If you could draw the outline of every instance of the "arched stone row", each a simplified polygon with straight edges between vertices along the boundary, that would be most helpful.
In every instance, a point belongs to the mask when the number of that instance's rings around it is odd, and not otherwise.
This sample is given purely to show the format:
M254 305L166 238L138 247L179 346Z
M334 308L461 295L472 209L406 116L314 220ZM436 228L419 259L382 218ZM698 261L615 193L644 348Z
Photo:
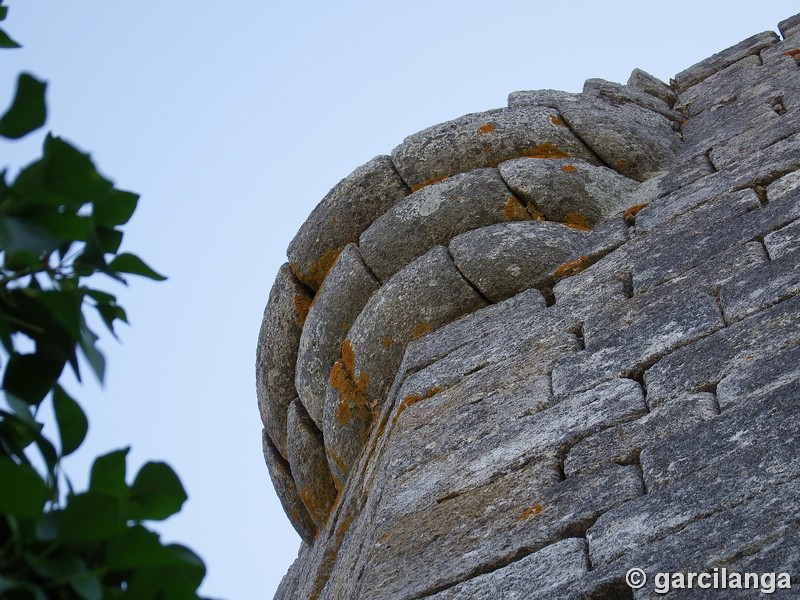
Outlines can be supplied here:
M672 163L681 145L680 123L685 117L673 109L674 91L653 77L637 69L626 86L589 79L582 94L545 91L511 93L508 108L467 115L409 136L389 156L377 157L340 182L315 209L288 248L289 262L281 268L269 299L260 336L257 363L259 403L265 427L265 456L286 512L303 539L311 544L368 438L408 343L462 316L533 287L548 291L558 279L579 271L626 239L625 214L631 219L641 198L640 183Z

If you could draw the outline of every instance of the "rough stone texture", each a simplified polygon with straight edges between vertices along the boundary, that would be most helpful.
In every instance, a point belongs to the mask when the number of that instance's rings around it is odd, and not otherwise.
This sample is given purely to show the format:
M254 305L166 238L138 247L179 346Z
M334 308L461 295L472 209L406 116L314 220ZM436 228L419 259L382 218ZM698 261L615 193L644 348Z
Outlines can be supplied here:
M540 285L547 279L553 269L566 261L581 245L581 240L588 237L586 233L560 224L547 222L521 221L488 226L459 235L450 242L450 250L458 270L491 301L500 301L526 289Z
M339 253L347 244L356 241L358 237L373 221L390 207L409 193L408 188L398 174L389 156L379 156L357 169L337 184L317 206L289 245L288 256L294 272L304 282L314 290L318 289Z
M335 486L329 471L321 434L297 399L289 405L287 420L287 448L289 456L289 462L299 495L311 518L318 527L322 528L326 522L336 496Z
M510 93L509 108L471 115L414 134L393 151L393 163L408 186L420 190L369 215L336 266L319 290L306 325L297 369L284 360L301 334L290 309L293 289L309 302L309 291L283 271L267 313L259 356L259 398L267 408L265 351L276 352L313 418L296 401L291 405L289 443L282 450L265 434L265 457L287 514L306 541L276 596L283 599L559 598L600 600L663 597L651 584L632 592L624 576L633 565L654 573L723 570L800 573L800 527L800 290L797 273L800 212L800 15L780 23L784 42L771 33L757 35L683 71L670 86L636 69L626 86L590 79L580 95L549 90ZM694 590L667 597L760 597L756 591ZM281 441L286 423L266 412L268 433ZM305 246L327 252L327 237ZM295 398L290 385L277 409ZM354 237L336 241L332 256ZM297 491L317 486L313 499ZM359 260L360 251L378 278Z
M289 405L298 395L294 385L297 352L302 328L310 306L311 296L307 289L295 279L288 265L284 264L279 270L268 299L259 335L256 362L256 384L258 401L264 427L280 453L286 458L286 412Z
M595 226L603 219L624 211L628 206L625 201L638 186L635 182L606 167L598 167L578 160L540 160L523 158L500 164L500 173L513 192L542 213L547 220L568 223L586 228Z
M408 265L389 280L369 301L354 323L345 341L353 355L352 380L358 384L362 380L368 403L372 408L380 406L399 366L406 346L411 340L420 338L438 327L487 303L464 279L455 267L447 249L438 246Z
M481 167L496 166L503 161L518 157L547 158L578 158L598 165L597 158L565 125L556 111L549 109L517 109L509 108L468 115L446 123L429 128L406 138L403 143L393 150L392 158L399 172L408 185L414 190L444 178Z
M300 338L296 366L295 383L300 399L317 426L322 430L325 397L332 365L341 355L341 346L350 327L360 313L370 296L381 286L364 263L358 249L354 244L349 244L341 253L310 307Z
M516 199L500 177L496 169L483 168L457 175L425 187L411 194L377 219L360 237L359 245L365 261L375 275L384 282L400 269L435 246L446 244L457 234L487 225L512 220L529 220L537 216L527 211L525 206Z

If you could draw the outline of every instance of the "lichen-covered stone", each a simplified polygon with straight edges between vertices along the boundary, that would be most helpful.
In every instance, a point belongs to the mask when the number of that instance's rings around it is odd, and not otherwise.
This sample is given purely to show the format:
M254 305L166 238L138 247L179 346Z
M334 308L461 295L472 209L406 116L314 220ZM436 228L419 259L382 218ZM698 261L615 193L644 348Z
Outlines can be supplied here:
M401 268L437 245L445 245L457 234L491 224L513 220L529 220L538 216L535 211L529 212L524 204L514 197L495 169L483 168L451 177L420 189L396 204L373 223L360 237L359 246L365 261L375 275L384 282Z
M594 166L583 161L571 160L555 160L545 161L522 158L500 164L500 174L515 194L542 212L547 220L560 222L587 228L593 227L603 219L622 212L629 207L625 200L635 191L638 184L606 167Z
M358 249L353 243L343 250L317 294L310 308L300 337L295 378L295 383L300 399L317 426L322 430L325 398L332 366L341 355L341 345L350 327L371 295L379 288L379 283L364 263Z
M562 105L559 110L569 127L608 165L627 177L641 182L664 169L676 158L680 148L680 138L673 129L671 120L658 113L633 103L623 103L600 96L584 94L580 103Z
M302 226L288 248L289 261L296 276L313 290L317 290L335 261L338 255L347 244L356 241L358 237L375 219L408 194L409 190L395 169L389 156L380 156L359 167L335 186L317 206Z
M519 157L548 158L577 158L598 165L597 158L565 125L555 110L547 108L523 108L500 109L468 115L424 130L407 138L392 151L392 158L399 172L408 185L415 190L455 174L470 171L479 167L496 166L503 161Z
M600 79L589 79L584 83L583 94L601 97L618 104L632 103L660 114L675 122L679 123L684 120L685 116L671 107L666 101L657 96L643 92L625 85Z
M556 108L564 103L580 101L580 94L573 93L556 90L546 89L548 90L532 90L518 91L510 93L508 97L508 108L528 107L535 106Z
M287 420L287 443L288 459L297 488L298 493L310 516L318 528L323 528L327 520L336 497L336 489L329 471L321 433L306 412L299 400L296 400L289 405Z
M289 520L303 541L312 545L318 530L307 510L300 497L288 463L279 453L265 430L263 430L262 435L263 452L266 464L277 496Z
M543 285L553 269L565 262L570 255L576 251L588 236L586 232L571 228L561 224L549 222L522 221L491 225L459 235L451 241L449 247L456 265L460 272L488 298L493 301L500 301L526 289Z
M750 37L682 71L674 77L680 91L684 91L690 87L699 83L719 71L749 55L755 54L780 40L774 32L764 32Z
M293 275L288 264L284 264L279 270L269 296L262 323L258 341L256 361L256 382L258 402L264 427L280 453L286 458L286 413L288 405L298 396L294 383L298 347L302 329L311 301L311 294Z
M641 69L635 68L632 72L627 82L628 87L651 95L664 101L670 108L673 107L677 99L675 92L666 84L654 76Z
M399 271L377 292L372 296L350 330L342 348L342 359L356 387L363 390L374 413L380 407L397 370L408 343L463 315L488 304L457 271L446 248L437 246Z

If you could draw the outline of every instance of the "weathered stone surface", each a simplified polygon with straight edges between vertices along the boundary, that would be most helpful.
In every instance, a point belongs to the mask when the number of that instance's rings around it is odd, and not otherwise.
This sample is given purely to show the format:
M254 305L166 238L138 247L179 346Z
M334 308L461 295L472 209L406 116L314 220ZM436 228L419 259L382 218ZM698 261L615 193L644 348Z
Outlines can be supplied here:
M604 98L617 104L632 103L660 114L675 122L680 123L686 118L683 114L671 108L668 103L657 96L643 92L631 87L617 83L595 78L586 81L583 90L584 94Z
M584 326L585 351L564 357L553 369L553 390L556 397L587 389L603 381L622 376L632 376L671 351L709 334L724 325L713 297L702 293L657 288L648 293L634 297L624 304L587 320Z
M309 544L313 544L317 529L300 497L288 463L279 453L265 430L263 430L262 435L263 452L266 464L277 496L289 520L303 541Z
M779 119L771 119L763 123L759 123L752 127L748 124L748 128L736 135L716 144L710 151L708 156L715 168L721 171L736 166L738 162L753 155L800 130L800 114L794 112L790 115L784 115Z
M587 533L592 564L596 566L606 564L629 551L715 512L734 507L775 486L797 478L800 471L800 422L797 418L797 408L789 393L780 397L764 397L761 401L741 404L713 420L655 443L642 451L641 462L648 494L602 515ZM690 435L693 444L682 443ZM681 478L681 485L673 485Z
M429 596L430 600L460 600L467 598L474 600L531 600L557 598L579 598L575 585L588 571L588 560L585 540L578 538L568 538L545 547L538 551L497 570L475 577L432 596Z
M314 290L318 289L339 253L349 243L356 241L358 237L376 218L409 193L408 188L398 174L389 156L379 156L358 168L334 187L317 206L289 245L288 256L294 272L301 280Z
M460 272L488 298L493 301L500 301L526 289L542 285L547 279L551 271L566 261L569 256L581 247L581 243L588 237L586 233L557 223L547 222L521 221L492 225L461 234L452 240L449 247L456 265Z
M635 68L632 72L627 82L628 87L651 95L664 101L670 108L674 106L678 97L673 90L666 84L654 76L641 69Z
M506 415L499 411L494 418L496 423L481 426L481 433L464 441L457 431L435 430L439 435L426 444L424 457L419 455L420 439L431 439L417 437L417 425L420 418L414 419L412 415L440 409L438 403L418 402L403 409L393 436L393 444L387 459L390 466L382 510L382 518L390 519L441 503L442 499L491 482L499 475L534 460L558 456L578 440L611 426L640 417L647 412L640 386L632 380L615 380L522 417Z
M646 371L644 377L648 392L648 403L652 409L682 394L712 389L728 374L735 371L754 359L772 354L799 342L798 325L800 321L800 297L794 297L736 323L694 343L681 348L662 359Z
M721 287L720 296L724 317L728 323L734 322L794 295L800 294L800 251L794 251L774 260L757 266L739 275Z
M681 95L681 103L675 108L681 110L688 118L692 118L704 111L729 104L737 99L737 93L741 92L742 86L738 85L744 81L752 85L767 81L772 83L769 70L765 69L756 69L763 64L758 55L750 55L715 73L705 80L702 85L693 86Z
M411 340L419 338L442 325L487 304L485 300L467 283L455 267L447 249L438 246L405 267L391 278L369 301L353 325L343 345L349 347L342 354L353 382L362 389L371 407L380 406L400 364L405 348Z
M364 263L358 249L354 244L349 244L341 253L311 305L300 337L295 378L295 384L301 401L319 429L323 429L323 419L324 405L331 369L335 361L341 357L341 345L350 327L371 295L379 288L379 283Z
M796 34L799 29L800 31L800 14L798 14L781 21L778 25L778 28L781 34L784 38L788 38Z
M572 130L607 164L625 176L641 182L667 167L675 158L679 150L680 140L669 119L655 112L632 103L619 104L607 98L585 94L579 104L564 104L559 109L564 119Z
M408 137L392 151L392 158L399 172L408 185L415 190L438 180L481 167L495 166L506 160L525 156L535 158L578 158L598 165L596 157L564 124L556 111L548 108L510 108L471 114L449 122L431 127Z
M709 393L699 393L676 399L636 420L612 427L583 440L571 448L565 459L564 470L567 477L593 470L610 463L623 464L637 464L640 451L649 444L703 421L714 418L718 415L718 407L713 395Z
M769 255L770 259L775 260L794 252L800 251L800 219L784 227L765 236L764 241L765 246Z
M638 183L606 167L594 166L578 160L540 160L523 158L500 164L500 174L515 194L542 212L547 220L560 222L585 227L593 227L603 219L624 211L628 206L625 201L636 189Z
M496 169L482 168L452 177L420 189L396 204L373 223L360 237L359 246L365 261L375 275L382 281L386 281L401 268L437 245L445 245L458 234L487 225L512 220L529 220L537 216L536 212L531 213L513 196Z
M800 333L796 337L796 344L785 349L777 351L757 360L750 360L731 372L721 379L716 390L717 401L721 409L725 410L738 403L768 394L785 387L792 386L795 390L800 383Z
M279 270L268 299L259 335L256 360L256 383L258 402L264 427L280 453L286 458L286 412L289 405L297 396L294 384L297 353L302 328L309 309L311 296L307 289L295 279L288 265L284 264Z
M774 32L764 32L750 37L727 49L723 50L677 74L675 80L681 93L690 87L699 83L710 76L749 55L756 54L763 49L780 40Z
M508 562L522 550L537 550L564 538L580 534L595 517L612 507L641 494L641 482L635 468L613 466L586 477L579 476L559 483L537 463L513 472L490 485L442 502L427 510L376 526L376 541L370 552L371 568L364 573L361 597L376 599L410 599L426 595L480 573L489 565Z
M800 191L800 169L790 172L776 180L767 186L766 193L768 201L772 202L790 194L797 198Z
M648 205L658 199L678 189L686 186L714 172L712 165L704 154L697 154L682 161L678 164L660 173L641 183L627 199L626 204L633 206L639 206Z
M508 97L508 104L509 108L515 108L529 106L541 106L555 108L569 102L575 103L580 101L580 94L573 93L556 90L532 90L528 91L518 91L510 93Z
M287 417L287 443L288 459L300 498L314 523L320 528L324 527L336 496L336 490L329 471L321 433L308 415L300 402L296 400L290 404Z

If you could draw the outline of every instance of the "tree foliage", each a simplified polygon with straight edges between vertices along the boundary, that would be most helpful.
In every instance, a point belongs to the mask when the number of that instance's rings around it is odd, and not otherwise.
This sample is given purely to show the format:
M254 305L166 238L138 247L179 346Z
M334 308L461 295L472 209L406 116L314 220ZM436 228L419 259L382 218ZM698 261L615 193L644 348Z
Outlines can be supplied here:
M138 195L120 189L98 172L91 158L61 138L47 134L41 157L22 169L11 182L6 171L0 172L0 333L2 384L7 406L0 405L0 597L16 599L75 598L90 600L102 598L193 598L206 570L203 563L191 550L179 545L166 545L143 523L165 519L180 510L187 496L176 474L165 463L149 462L130 480L126 472L127 447L95 458L86 490L76 492L62 466L62 460L82 446L89 422L80 404L60 384L66 369L81 378L79 354L101 382L104 378L105 362L86 317L92 310L115 338L115 323L128 321L115 296L94 286L101 275L124 283L129 274L156 280L165 279L134 254L120 252L124 226L137 208ZM0 137L18 139L43 126L46 120L45 83L25 72L18 77L13 103L0 119ZM52 403L59 440L47 439L40 413L45 403ZM20 45L0 29L0 47L15 48ZM0 0L0 22L8 11Z

